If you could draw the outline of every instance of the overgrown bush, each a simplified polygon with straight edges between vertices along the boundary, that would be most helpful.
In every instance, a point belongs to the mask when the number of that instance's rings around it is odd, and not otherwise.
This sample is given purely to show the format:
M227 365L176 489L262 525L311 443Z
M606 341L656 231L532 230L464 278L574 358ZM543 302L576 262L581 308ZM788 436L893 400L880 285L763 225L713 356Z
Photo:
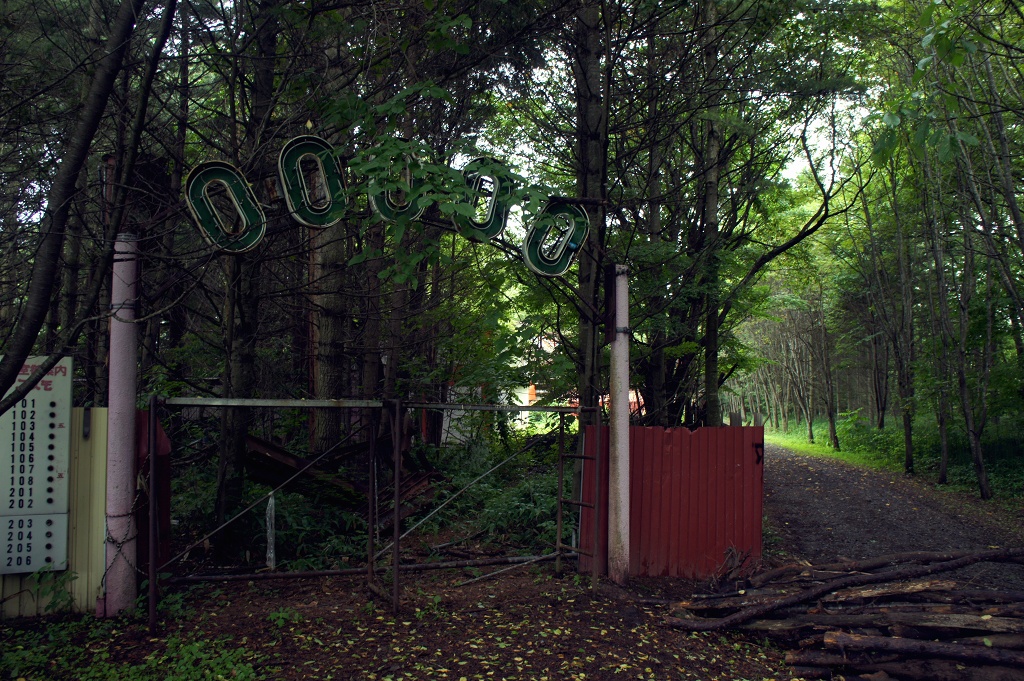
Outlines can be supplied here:
M294 570L339 568L356 558L365 556L367 524L366 519L359 513L340 509L330 504L324 504L314 497L278 491L275 495L275 547L279 562ZM259 528L261 535L256 544L265 545L266 529L265 514L259 514ZM270 490L260 486L254 486L261 495Z
M484 502L483 508L476 523L478 528L497 540L503 540L525 548L549 549L554 548L556 529L557 493L557 475L551 472L532 476L507 489L499 490Z
M890 425L880 430L861 415L860 410L840 414L836 426L841 450L852 452L879 459L886 463L902 462L904 445L902 429Z

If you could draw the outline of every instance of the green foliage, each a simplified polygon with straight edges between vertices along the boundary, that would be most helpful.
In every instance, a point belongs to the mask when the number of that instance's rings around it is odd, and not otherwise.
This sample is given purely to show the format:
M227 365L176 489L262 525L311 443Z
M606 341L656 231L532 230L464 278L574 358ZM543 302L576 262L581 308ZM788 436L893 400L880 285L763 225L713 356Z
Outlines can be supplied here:
M341 567L353 559L362 558L365 554L367 524L365 518L357 512L343 510L312 497L300 494L278 491L275 495L275 513L276 551L279 563L292 570L328 569ZM257 514L258 522L254 539L261 547L266 534L264 514ZM266 490L261 486L253 486L251 494L262 496Z
M200 536L211 527L214 515L214 505L217 487L216 465L212 463L201 463L188 466L176 472L172 479L172 496L171 513L172 523L178 526L185 536Z
M293 624L302 621L303 617L298 611L291 607L283 607L268 614L267 619L278 628L283 628L289 624Z
M37 601L46 601L44 610L48 613L61 613L71 611L74 604L74 599L70 589L70 584L79 578L74 570L55 571L48 565L31 574L30 581Z
M503 490L495 490L494 495L485 500L476 525L496 539L513 543L522 547L543 548L551 549L555 542L557 498L557 478L555 473L535 473L514 486Z
M113 636L113 627L124 624L115 620L98 620L86 617L48 622L38 629L19 628L0 635L0 669L6 678L47 679L55 681L164 681L169 678L178 681L205 681L213 679L234 679L250 681L265 677L256 671L264 657L249 650L229 637L207 638L201 631L169 636L164 643L140 661L129 664L114 658L105 643Z
M904 453L902 426L889 424L882 430L872 427L866 419L854 412L845 415L836 423L843 451L835 452L824 444L808 444L802 427L785 433L765 428L766 441L809 455L831 457L859 465L902 473ZM989 428L983 439L987 470L997 503L1017 504L1024 492L1024 423L1019 417L1003 419ZM939 436L933 413L918 415L913 428L916 477L933 482L937 476L941 454ZM950 456L947 473L949 489L970 494L977 494L977 481L966 436L960 429L950 428L948 432ZM815 423L816 432L822 432L826 426L824 420Z
M420 595L426 597L423 606L414 608L414 615L418 620L429 619L439 619L445 617L446 613L442 605L443 597L437 594L431 595L420 593Z
M904 448L902 429L891 426L881 430L875 428L858 410L838 415L836 427L842 448L854 454L876 458L881 461L901 465Z
M157 608L158 613L170 620L180 620L194 616L194 610L188 605L196 589L194 588L184 591L175 591L162 593L159 598ZM146 597L148 581L144 581L140 588L140 601ZM138 611L142 613L143 609L141 602Z
M956 73L975 54L986 39L973 31L966 20L972 12L971 3L960 0L946 4L940 0L929 0L920 15L918 26L924 33L920 40L920 48L924 54L916 63L911 80L909 93L885 110L868 117L868 122L881 122L872 151L872 160L879 166L890 161L900 145L905 143L916 157L921 158L926 150L934 151L939 160L945 163L955 157L961 145L976 147L980 144L978 137L955 127L955 122L961 111L961 102L948 86L950 81L957 79Z
M982 442L988 476L997 502L1017 503L1024 495L1024 421L1019 414L1001 417L986 428ZM958 428L952 427L948 429L949 447L949 458L947 477L950 488L976 495L977 482L966 434ZM941 451L939 433L932 413L923 413L915 422L914 431L917 468L920 474L934 480L939 471Z

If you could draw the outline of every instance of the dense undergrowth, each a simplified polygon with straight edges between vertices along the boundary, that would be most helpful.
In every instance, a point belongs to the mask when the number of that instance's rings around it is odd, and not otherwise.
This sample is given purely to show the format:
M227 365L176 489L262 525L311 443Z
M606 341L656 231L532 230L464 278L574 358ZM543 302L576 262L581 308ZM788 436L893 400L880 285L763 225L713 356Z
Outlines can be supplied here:
M903 473L904 459L904 443L902 426L889 424L881 431L857 414L847 414L837 422L840 451L833 450L827 443L827 423L823 420L814 424L815 443L808 443L806 423L791 423L788 433L765 426L765 436L768 441L807 454L835 457L859 465ZM990 425L983 441L985 464L997 503L1018 506L1024 498L1024 424L1004 420ZM930 418L921 417L914 423L914 475L924 481L937 482L940 465L940 446L938 430ZM951 429L949 433L949 458L946 484L939 486L955 492L977 494L978 485L965 434Z
M466 538L502 546L508 552L527 554L549 552L556 544L558 442L549 433L558 420L535 419L525 429L492 422L484 423L489 434L439 448L422 447L410 460L429 463L434 497L403 522L403 529L416 527L408 539L411 547L422 537L439 535ZM293 492L287 487L274 493L274 530L277 567L289 570L334 569L365 564L367 531L366 506L344 508L314 494ZM172 514L176 544L182 547L215 527L213 512L215 504L217 468L215 460L177 470L172 485ZM266 496L272 488L247 480L242 507L255 503L254 508L238 520L234 534L242 548L234 554L236 562L260 567L264 561L267 543ZM381 461L379 514L388 514L389 463ZM358 473L339 469L337 478L347 481L358 480ZM390 540L390 528L378 537L378 547ZM575 516L567 507L565 523L571 529ZM500 417L489 415L476 418L493 420Z

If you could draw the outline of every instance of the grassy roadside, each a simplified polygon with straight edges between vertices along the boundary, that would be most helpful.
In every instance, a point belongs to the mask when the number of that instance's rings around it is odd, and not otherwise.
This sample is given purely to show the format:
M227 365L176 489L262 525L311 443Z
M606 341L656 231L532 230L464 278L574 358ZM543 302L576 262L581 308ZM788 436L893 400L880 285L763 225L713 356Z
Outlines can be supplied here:
M896 461L880 452L862 447L854 449L844 449L841 442L841 448L838 452L825 443L827 436L823 437L822 433L827 433L827 425L823 422L815 427L816 439L815 443L809 443L807 439L806 426L798 430L791 428L789 432L777 431L765 426L765 439L767 443L777 445L805 455L838 459L854 465L881 470L901 471L902 461Z
M965 445L952 438L946 485L937 484L939 458L936 432L921 426L915 429L915 474L906 480L935 491L948 503L972 508L1019 532L1024 512L1024 461L1016 435L1010 431L989 439L985 444L986 467L995 497L987 502L980 501L975 473ZM827 422L815 422L815 443L808 443L806 425L792 426L788 432L777 431L765 426L765 441L808 456L838 459L856 466L903 475L903 431L891 428L880 431L866 427L862 421L850 420L839 424L840 452L827 445Z

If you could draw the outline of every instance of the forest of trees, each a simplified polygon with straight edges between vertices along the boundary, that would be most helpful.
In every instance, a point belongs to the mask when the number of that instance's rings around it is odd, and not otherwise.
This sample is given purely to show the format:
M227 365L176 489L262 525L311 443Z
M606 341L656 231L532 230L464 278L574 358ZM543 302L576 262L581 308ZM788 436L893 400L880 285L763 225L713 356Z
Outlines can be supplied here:
M596 405L607 389L602 327L606 265L629 265L633 384L640 397L635 423L668 426L721 425L726 410L761 415L773 428L814 430L815 418L828 422L828 442L841 449L841 421L901 429L905 469L914 472L916 432L937 431L941 449L940 482L960 442L970 454L982 498L993 495L986 474L986 439L996 423L1009 430L1024 417L1024 219L1018 201L1024 170L1024 10L1012 0L819 0L398 0L387 4L350 0L120 1L4 0L0 13L0 393L12 387L27 355L74 356L77 404L105 406L111 265L116 234L136 234L140 251L140 394L246 397L385 398L496 401L533 382L547 402ZM245 253L219 253L202 238L182 198L189 170L208 159L230 162L248 179L266 217L265 238ZM291 217L278 180L278 153L299 135L318 135L336 149L348 199L338 221L323 228L304 226ZM485 244L461 236L452 221L467 191L455 170L482 156L497 158L516 173L513 214L505 234ZM551 196L586 209L591 231L565 277L540 277L525 267L518 252L526 228ZM221 422L219 458L223 475L238 476L240 440L263 427L251 410L237 408ZM358 424L326 409L308 422L310 448L322 451ZM425 210L415 219L380 220L366 196L372 183ZM32 386L29 381L0 401L3 411ZM416 159L406 174L382 159ZM311 167L311 193L327 191Z

